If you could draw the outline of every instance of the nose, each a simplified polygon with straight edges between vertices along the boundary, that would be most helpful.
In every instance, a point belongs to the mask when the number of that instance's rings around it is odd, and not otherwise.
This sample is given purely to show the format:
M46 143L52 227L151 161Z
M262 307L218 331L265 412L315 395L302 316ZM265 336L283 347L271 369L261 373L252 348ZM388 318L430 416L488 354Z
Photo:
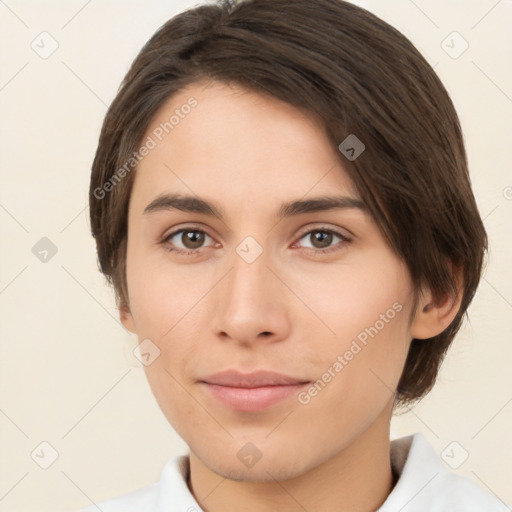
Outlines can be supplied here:
M215 299L218 305L214 310L215 318L213 322L216 336L228 340L232 340L244 345L248 345L265 340L270 343L288 338L291 327L291 313L289 309L292 303L290 296L291 294L278 276L279 272L264 250L254 261L249 262L235 252L232 258L229 271L219 284Z

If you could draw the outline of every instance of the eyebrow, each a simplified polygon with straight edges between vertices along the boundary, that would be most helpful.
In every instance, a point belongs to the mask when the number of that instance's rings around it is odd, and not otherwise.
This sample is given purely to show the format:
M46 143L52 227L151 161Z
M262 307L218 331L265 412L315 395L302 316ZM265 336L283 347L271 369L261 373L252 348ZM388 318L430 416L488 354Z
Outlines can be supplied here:
M331 210L358 209L366 212L367 208L364 202L357 198L345 196L322 196L305 200L296 200L288 202L282 204L276 214L277 218L281 219L307 213L311 213ZM224 220L224 215L221 208L216 204L194 196L186 196L175 194L160 194L145 207L143 214L147 215L156 212L176 209L181 211L198 213L219 218L220 220Z

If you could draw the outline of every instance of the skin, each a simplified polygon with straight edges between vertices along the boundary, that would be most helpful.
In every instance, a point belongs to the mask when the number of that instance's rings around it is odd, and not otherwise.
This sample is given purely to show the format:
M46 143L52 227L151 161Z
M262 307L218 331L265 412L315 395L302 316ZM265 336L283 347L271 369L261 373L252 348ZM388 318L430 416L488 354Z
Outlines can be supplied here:
M149 384L167 420L190 447L189 488L202 508L207 512L256 511L370 511L380 507L394 486L389 457L389 430L395 392L412 338L429 338L447 328L459 308L449 300L433 305L428 291L423 289L417 311L412 311L414 291L406 265L395 255L366 211L354 208L305 213L280 220L275 216L281 203L331 194L359 198L346 172L342 155L329 142L322 125L309 114L276 99L217 82L195 84L166 101L154 118L146 137L193 95L199 103L142 161L137 168L129 207L127 258L128 307L121 309L122 324L140 340L148 338L160 349L160 356L145 368ZM351 342L397 302L402 308L308 404L301 404L295 396L260 412L239 412L218 403L198 381L211 374L231 367L246 372L263 368L314 382L351 346ZM216 203L225 215L224 220L204 214L170 209L144 214L145 207L161 193L191 194ZM250 264L235 251L248 235L254 238L264 252ZM236 453L249 441L261 452L261 459L251 468L241 462ZM194 244L181 233L164 242L165 237L181 228L204 231L204 241ZM315 229L323 233L330 228L351 239L348 243L335 235L323 244L314 237ZM185 255L169 251L169 247L197 252Z

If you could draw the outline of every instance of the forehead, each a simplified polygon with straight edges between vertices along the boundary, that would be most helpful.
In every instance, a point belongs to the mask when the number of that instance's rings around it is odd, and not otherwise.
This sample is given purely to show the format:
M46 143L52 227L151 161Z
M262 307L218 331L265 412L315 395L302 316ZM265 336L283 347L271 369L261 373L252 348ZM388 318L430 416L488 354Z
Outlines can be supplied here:
M238 86L214 82L198 82L178 92L164 103L152 120L143 141L152 140L152 148L137 166L133 194L148 200L163 192L181 193L237 202L250 201L256 208L274 202L276 206L285 200L312 195L316 196L337 193L357 197L357 193L343 166L340 154L330 141L321 122L311 114L270 96L256 93Z

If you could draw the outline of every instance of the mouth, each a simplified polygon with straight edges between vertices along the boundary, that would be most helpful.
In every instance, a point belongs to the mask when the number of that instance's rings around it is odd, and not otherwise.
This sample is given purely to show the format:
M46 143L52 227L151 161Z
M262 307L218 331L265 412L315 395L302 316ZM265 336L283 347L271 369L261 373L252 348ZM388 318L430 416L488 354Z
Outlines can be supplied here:
M210 376L199 382L209 396L215 399L224 406L233 409L244 412L254 412L261 411L292 397L312 381L300 379L269 371L260 371L244 374L236 370L227 370Z

